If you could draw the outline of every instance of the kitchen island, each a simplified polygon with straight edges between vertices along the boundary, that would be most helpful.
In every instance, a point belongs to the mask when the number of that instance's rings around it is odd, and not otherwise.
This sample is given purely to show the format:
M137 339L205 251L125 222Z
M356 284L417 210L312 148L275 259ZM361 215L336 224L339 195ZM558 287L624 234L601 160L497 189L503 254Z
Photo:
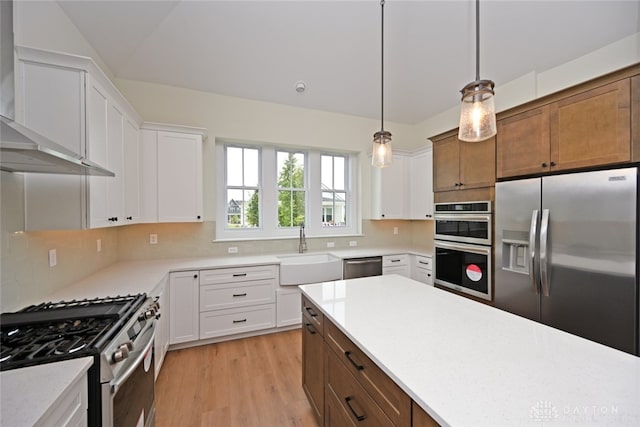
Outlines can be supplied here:
M300 287L304 296L319 308L326 321L332 323L358 347L422 409L441 425L460 426L568 425L640 425L640 358L502 311L396 275L391 275L305 285Z

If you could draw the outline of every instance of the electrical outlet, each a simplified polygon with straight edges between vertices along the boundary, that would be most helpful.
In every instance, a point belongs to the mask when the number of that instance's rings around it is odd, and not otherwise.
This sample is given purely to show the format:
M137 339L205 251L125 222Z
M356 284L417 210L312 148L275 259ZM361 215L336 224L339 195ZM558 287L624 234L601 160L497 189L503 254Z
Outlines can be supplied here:
M352 247L356 247L357 245L357 241L349 241L349 246Z
M327 248L331 248L335 247L335 242L327 242Z
M398 235L398 227L393 227L393 233L394 235Z
M238 248L236 247L228 247L228 253L238 253Z
M98 253L99 253L103 250L102 249L101 239L97 239L96 244L96 248Z
M150 234L149 237L149 244L157 244L158 242L158 235L156 234Z
M57 253L56 249L50 249L48 253L49 267L55 267L57 264Z

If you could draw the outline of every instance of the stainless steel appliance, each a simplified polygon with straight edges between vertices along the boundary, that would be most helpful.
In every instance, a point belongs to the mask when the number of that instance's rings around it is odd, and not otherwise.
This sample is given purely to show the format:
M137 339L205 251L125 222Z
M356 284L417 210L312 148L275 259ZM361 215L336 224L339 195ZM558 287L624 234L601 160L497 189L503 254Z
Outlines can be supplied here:
M370 257L346 259L343 262L343 278L348 279L364 277L377 276L382 275L382 256L377 256L375 257Z
M94 363L88 373L88 395L89 399L88 422L90 426L146 427L154 425L155 397L153 348L156 319L159 315L159 305L144 294L77 301L64 301L31 306L14 313L3 313L0 320L1 324L0 370L6 370L80 357L94 357Z
M449 288L490 301L492 297L492 275L491 260L492 224L491 201L478 201L476 202L444 203L436 204L434 217L435 221L435 261L434 266L435 284Z
M499 308L632 354L638 354L638 269L637 265L638 231L637 224L638 208L638 176L636 168L620 169L570 174L496 183L496 196L495 305Z
M439 203L435 205L435 239L466 243L485 245L491 245L492 241L492 226L491 201L481 201L479 202Z

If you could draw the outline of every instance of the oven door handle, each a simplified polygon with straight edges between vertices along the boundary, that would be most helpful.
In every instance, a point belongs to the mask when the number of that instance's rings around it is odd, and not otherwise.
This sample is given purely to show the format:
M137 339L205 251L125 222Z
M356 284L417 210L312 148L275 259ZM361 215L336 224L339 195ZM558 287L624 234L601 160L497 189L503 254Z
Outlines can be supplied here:
M435 241L435 247L438 248L448 249L478 254L491 256L491 248L489 247L474 245L441 241Z
M153 348L156 330L154 325L152 334L148 342L144 348L136 358L134 362L128 367L126 371L115 380L111 384L111 390L112 396L116 394L120 388L134 372L143 360L147 353Z
M471 221L490 222L491 218L491 215L485 215L463 214L435 214L433 219L437 221L440 220L449 220L469 222Z

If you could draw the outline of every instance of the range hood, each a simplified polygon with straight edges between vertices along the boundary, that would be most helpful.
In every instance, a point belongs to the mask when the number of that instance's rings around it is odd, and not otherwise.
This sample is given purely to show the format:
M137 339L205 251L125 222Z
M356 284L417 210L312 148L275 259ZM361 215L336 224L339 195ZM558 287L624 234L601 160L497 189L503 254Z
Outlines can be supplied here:
M115 176L114 173L86 159L44 136L25 127L14 120L14 103L15 97L14 64L13 11L13 2L2 0L0 4L0 99L0 170L12 172L30 172L81 175Z

